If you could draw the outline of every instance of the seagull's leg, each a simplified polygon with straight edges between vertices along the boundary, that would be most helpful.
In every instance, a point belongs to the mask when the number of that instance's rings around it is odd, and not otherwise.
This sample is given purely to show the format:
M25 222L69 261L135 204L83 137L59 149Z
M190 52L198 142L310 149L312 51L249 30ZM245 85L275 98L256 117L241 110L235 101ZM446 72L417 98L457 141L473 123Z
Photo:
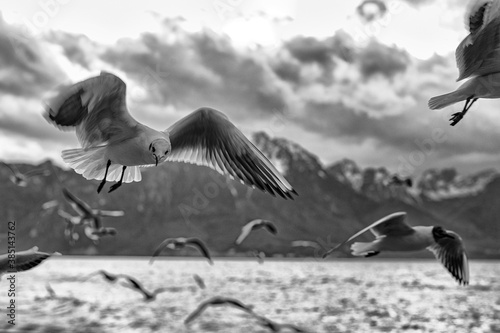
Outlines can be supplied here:
M97 190L98 193L100 193L100 191L101 191L103 187L106 182L106 179L109 168L111 164L111 160L108 160L106 167L105 173L104 177Z
M479 98L475 98L472 96L468 98L467 98L464 108L461 112L455 113L454 113L450 119L451 123L451 126L455 126L464 116L473 104Z
M121 177L118 183L115 184L111 186L108 192L109 193L110 193L115 190L122 185L122 183L125 171L127 167L125 166L122 167L122 172Z

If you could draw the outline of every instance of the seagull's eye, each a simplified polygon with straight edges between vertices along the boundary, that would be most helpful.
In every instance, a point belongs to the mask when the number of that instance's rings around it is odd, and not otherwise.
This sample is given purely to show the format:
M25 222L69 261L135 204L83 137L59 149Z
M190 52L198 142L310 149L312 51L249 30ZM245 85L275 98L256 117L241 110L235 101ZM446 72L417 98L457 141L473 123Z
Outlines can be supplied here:
M169 154L168 153L168 149L166 152L165 150L165 155Z

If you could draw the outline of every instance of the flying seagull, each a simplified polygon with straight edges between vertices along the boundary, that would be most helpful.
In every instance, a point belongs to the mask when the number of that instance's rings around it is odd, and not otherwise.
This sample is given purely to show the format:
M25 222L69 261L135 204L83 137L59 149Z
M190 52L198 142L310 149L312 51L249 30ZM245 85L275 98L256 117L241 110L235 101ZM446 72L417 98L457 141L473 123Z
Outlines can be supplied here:
M81 220L80 223L74 223L72 219L72 224L76 225L81 224L85 224L84 231L86 236L90 239L96 242L103 236L112 235L116 235L116 229L103 227L101 222L100 217L104 216L117 217L125 215L123 211L113 211L93 209L84 201L77 197L64 187L62 191L65 198L70 204L73 209L77 212Z
M199 316L207 307L212 306L219 306L226 305L234 307L242 310L250 314L255 315L253 311L253 306L247 306L237 299L219 296L215 296L203 302L185 319L184 324L187 325Z
M131 276L124 274L113 274L108 272L104 270L99 270L92 273L84 280L87 280L95 275L100 275L104 277L107 282L114 283L121 281L120 285L137 291L143 295L145 301L151 301L155 300L157 295L160 293L167 291L167 288L158 288L151 292L145 289L141 283L135 278Z
M62 128L76 128L76 133L83 148L62 151L63 160L78 173L87 179L95 179L102 180L98 188L99 193L107 181L118 181L111 186L109 192L116 190L123 182L127 183L141 180L140 166L156 166L167 161L186 162L210 167L221 173L273 195L277 194L285 198L293 199L292 194L298 194L266 157L236 128L222 112L206 107L200 108L163 131L158 131L138 122L129 114L126 104L126 85L121 79L110 73L103 72L99 75L62 89L56 97L47 103L45 116L48 121Z
M276 227L271 221L267 220L260 219L256 219L249 222L244 226L243 226L240 234L236 240L235 242L237 245L241 244L246 237L254 230L260 229L261 228L265 228L266 230L274 235L276 235L278 231Z
M74 245L75 243L79 238L79 234L75 231L75 227L82 224L82 217L80 216L73 216L70 214L61 209L58 210L58 215L62 217L64 220L66 224L65 231L64 229L64 234L65 238L69 241L70 245Z
M168 238L158 245L154 252L150 261L152 264L154 257L156 257L166 248L177 250L184 248L187 246L195 248L208 260L211 265L213 265L213 262L211 258L209 250L206 246L200 239L192 237L190 238L180 237L178 238Z
M21 173L14 165L10 165L4 162L1 163L6 166L12 173L9 177L10 180L16 185L20 187L26 187L30 178L40 176L46 176L50 174L50 171L46 169L37 169L29 171L25 173Z
M459 235L452 231L448 231L439 226L418 226L412 227L405 222L406 212L398 212L389 215L377 221L356 233L343 242L326 252L323 256L324 258L337 249L368 231L372 232L376 238L373 242L357 242L351 245L352 254L355 256L363 256L368 257L376 255L382 251L418 251L426 249L432 252L436 257L460 284L467 285L469 282L469 271L467 255L462 240Z
M15 258L12 258L12 252L10 259L8 254L0 255L0 276L9 272L14 273L28 270L37 266L47 259L53 255L61 255L57 251L51 254L37 251L40 249L36 246L28 250L17 252L15 254Z
M263 316L257 316L260 325L264 327L268 328L273 332L282 332L280 331L285 330L292 331L298 333L306 333L311 332L295 325L284 323L286 324L277 323Z
M463 117L477 99L482 98L500 98L500 1L494 0L471 0L465 15L466 25L470 33L458 46L455 53L459 76L457 81L470 78L453 92L431 98L428 102L430 109L440 109L465 100L464 109L460 112L454 113L450 119L452 126L456 125Z

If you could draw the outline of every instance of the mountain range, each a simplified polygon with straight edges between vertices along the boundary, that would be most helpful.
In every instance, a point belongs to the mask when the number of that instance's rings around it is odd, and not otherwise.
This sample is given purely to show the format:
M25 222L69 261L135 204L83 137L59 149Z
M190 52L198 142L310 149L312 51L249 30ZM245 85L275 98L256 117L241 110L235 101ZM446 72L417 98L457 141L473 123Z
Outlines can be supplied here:
M390 213L403 210L408 213L408 222L413 225L440 225L461 234L470 258L500 258L500 220L500 206L497 201L500 194L500 176L494 169L468 175L461 175L453 168L426 170L418 179L414 179L411 187L391 184L392 173L383 167L361 169L354 161L345 159L326 167L317 157L296 143L280 138L272 138L261 131L252 136L253 142L272 162L294 187L299 194L294 200L285 200L250 188L227 178L208 168L187 164L168 162L159 167L143 169L143 179L140 183L125 184L115 192L96 194L99 181L88 181L71 170L62 169L48 160L39 165L19 164L14 165L22 172L38 169L49 169L50 175L31 178L27 187L18 187L8 179L12 172L6 167L0 165L0 217L5 230L0 230L0 235L6 236L8 221L16 221L16 247L19 251L35 245L44 251L58 251L64 254L137 255L151 255L157 245L166 237L194 236L204 240L215 256L247 256L256 251L262 251L268 256L317 257L326 249L337 244L353 233L374 221ZM58 200L60 208L73 213L61 192L62 185L95 208L125 211L124 217L103 217L103 225L118 229L117 236L103 238L96 244L82 235L74 245L68 244L63 234L65 226L55 208L44 210L41 205L51 200ZM279 231L276 237L262 230L255 231L238 247L234 243L243 225L254 218L272 219ZM293 240L313 240L323 249L290 246ZM167 253L171 255L197 255L195 250L188 248L184 251ZM344 249L336 255L347 258L349 249ZM433 257L424 251L411 256Z

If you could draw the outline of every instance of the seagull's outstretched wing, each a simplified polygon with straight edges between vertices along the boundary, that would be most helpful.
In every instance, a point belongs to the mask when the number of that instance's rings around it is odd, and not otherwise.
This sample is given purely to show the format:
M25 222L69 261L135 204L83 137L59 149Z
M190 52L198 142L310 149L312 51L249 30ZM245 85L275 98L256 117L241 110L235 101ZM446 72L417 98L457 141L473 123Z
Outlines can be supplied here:
M200 108L177 122L167 130L170 136L172 151L166 160L191 163L210 167L222 174L228 175L250 186L256 187L273 195L277 194L285 198L293 199L292 194L297 194L285 178L281 175L267 158L233 125L223 113L210 108Z
M240 244L243 242L253 229L254 225L256 224L255 220L248 223L244 226L242 227L241 232L237 239L236 238L235 244L239 245Z
M446 233L454 238L442 238L434 245L426 248L431 251L435 256L460 284L467 285L469 282L469 268L467 255L461 237L457 234L448 230Z
M457 81L473 76L478 76L495 73L500 71L500 17L496 17L476 34L471 34L460 43L455 52L457 65L459 72L459 76ZM489 82L483 82L486 84Z
M21 173L17 169L14 165L10 165L5 162L0 162L4 165L9 169L14 176L16 176Z
M187 325L201 314L208 306L219 305L229 305L240 309L255 316L252 306L248 306L244 304L240 301L236 299L232 298L217 296L215 296L203 302L185 319L184 324Z
M262 222L264 226L267 230L269 232L275 235L279 232L278 231L276 227L273 222L272 222L268 220L263 220L263 222Z
M59 127L76 127L77 135L83 148L94 147L128 139L135 136L137 131L137 121L131 117L126 107L126 85L121 79L110 73L103 72L99 75L61 89L56 97L47 103L45 118Z
M154 259L153 258L158 256L169 244L174 243L178 240L175 238L167 238L158 245L155 250L150 260L150 264L152 263Z
M73 209L81 216L91 216L93 212L92 213L92 208L85 202L74 195L73 195L70 191L63 187L62 191L65 198L70 204Z
M213 262L209 251L207 247L204 243L204 242L197 238L193 238L195 237L186 239L186 244L190 244L193 247L197 248L204 257L208 260L210 264L213 264Z
M38 252L38 248L36 246L28 250L17 252L15 255L14 271L18 272L25 271L37 266L52 255L59 255L61 254L56 252L52 254L42 252ZM8 254L0 255L0 275L10 270L9 259Z
M405 220L406 214L405 212L398 212L389 215L375 222L356 233L350 237L346 240L326 252L323 256L324 258L337 249L341 247L345 244L353 240L366 232L370 230L376 237L391 236L403 236L411 234L415 232L415 231L411 226L407 224Z

